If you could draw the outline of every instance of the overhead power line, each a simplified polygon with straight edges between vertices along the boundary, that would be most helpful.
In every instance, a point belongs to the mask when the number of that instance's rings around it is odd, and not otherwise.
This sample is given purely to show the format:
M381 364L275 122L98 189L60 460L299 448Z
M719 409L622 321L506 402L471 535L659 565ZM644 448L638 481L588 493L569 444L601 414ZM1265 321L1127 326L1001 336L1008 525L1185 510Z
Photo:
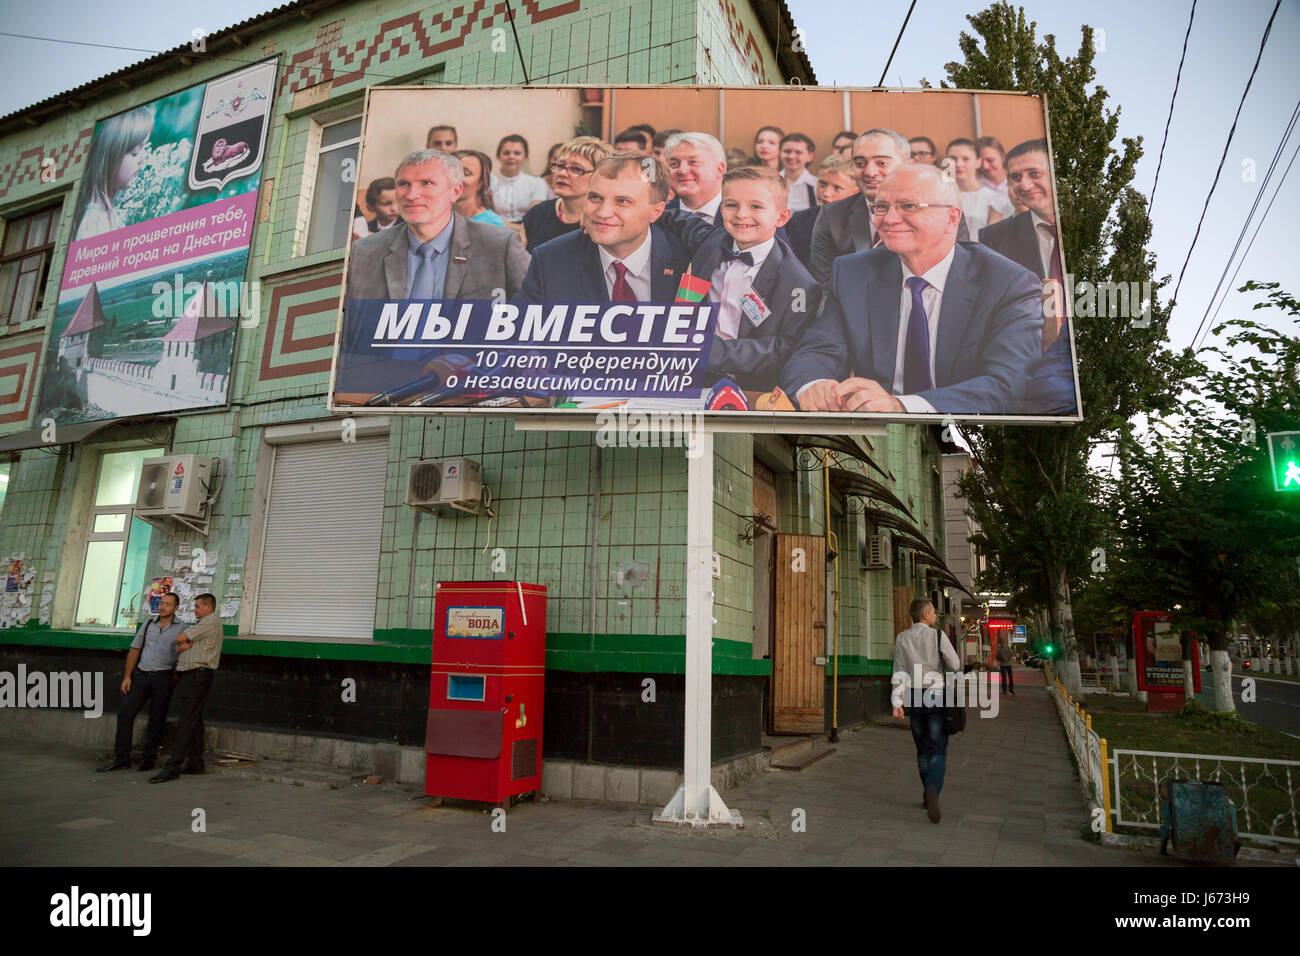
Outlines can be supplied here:
M1193 339L1193 349L1196 345L1196 340L1213 310L1216 316L1233 287L1236 277L1235 271L1230 283L1228 279L1228 274L1254 219L1255 214L1262 202L1283 155L1287 144L1300 118L1300 101L1298 101L1285 128L1258 189L1255 199L1241 228L1232 250L1224 265L1220 278L1207 304L1201 322ZM1215 302L1226 281L1228 286L1219 302L1219 307L1215 309ZM1245 254L1238 263L1237 270L1239 272ZM1259 225L1264 221L1260 218Z
M916 0L912 0L899 33L891 50L890 54L877 86L883 86L887 73L913 11L916 5Z
M1228 154L1241 112L1255 76L1273 24L1281 4L1281 0L1277 0L1266 26L1254 64L1228 134L1221 157L1203 207L1187 256L1180 272L1173 299L1176 303L1182 281L1198 240L1208 208Z
M261 62L265 57L260 55L246 56L217 55L205 52L189 52L176 48L161 50L73 40L54 37L30 35L0 31L0 37L6 37L68 45L73 45L144 54L151 56L174 52L180 55L192 56L196 59L202 58L216 62L246 65ZM389 74L366 68L362 76L389 79L399 78L400 74ZM430 79L429 84L444 85L446 81ZM120 68L126 69L139 64L140 60ZM46 98L56 97L61 94L69 91L59 91ZM28 107L21 107L9 112L21 112ZM319 69L319 66L313 66L309 69Z
M1268 215L1284 184L1286 178L1300 153L1300 145L1298 145L1280 179L1276 189L1257 225L1256 229L1249 242L1240 260L1229 284L1229 291L1235 286L1237 276L1253 245ZM1226 293L1212 317L1217 320L1218 314L1227 298ZM1196 336L1193 340L1193 351L1196 347ZM1198 327L1198 336L1200 331Z
M1148 204L1147 215L1150 216L1151 210L1153 204L1166 145L1185 58L1196 7L1196 0L1192 1L1191 12L1185 35L1165 129L1158 160L1157 168Z

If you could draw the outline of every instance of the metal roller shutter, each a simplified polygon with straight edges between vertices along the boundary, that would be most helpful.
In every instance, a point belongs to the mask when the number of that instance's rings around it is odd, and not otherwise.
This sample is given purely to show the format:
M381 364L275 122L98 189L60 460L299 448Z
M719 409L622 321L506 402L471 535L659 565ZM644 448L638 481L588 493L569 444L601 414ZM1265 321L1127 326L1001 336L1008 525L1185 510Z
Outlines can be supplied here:
M362 438L352 443L337 441L280 445L276 447L261 566L255 630L258 635L373 638L388 445L386 437Z

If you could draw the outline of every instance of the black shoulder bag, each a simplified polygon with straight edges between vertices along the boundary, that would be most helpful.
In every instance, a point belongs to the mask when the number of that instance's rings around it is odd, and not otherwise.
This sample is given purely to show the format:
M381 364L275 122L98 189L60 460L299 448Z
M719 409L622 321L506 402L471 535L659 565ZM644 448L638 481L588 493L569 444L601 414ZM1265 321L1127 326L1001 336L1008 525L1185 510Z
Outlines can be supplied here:
M966 715L965 708L961 706L944 706L944 725L945 733L949 736L961 733L966 728ZM936 629L936 646L939 656L941 674L947 674L942 653L942 631ZM945 676L944 681L945 697L947 685ZM962 676L958 674L958 680Z

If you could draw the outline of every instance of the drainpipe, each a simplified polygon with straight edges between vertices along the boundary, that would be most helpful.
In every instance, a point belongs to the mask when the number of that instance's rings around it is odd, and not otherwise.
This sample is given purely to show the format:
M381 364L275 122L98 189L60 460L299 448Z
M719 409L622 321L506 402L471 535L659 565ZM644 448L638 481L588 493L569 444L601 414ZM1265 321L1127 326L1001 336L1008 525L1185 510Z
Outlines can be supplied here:
M831 529L831 518L829 476L829 467L830 451L824 451L823 456L825 531L827 551L836 553L837 557L832 563L833 571L831 579L835 584L833 591L833 611L831 624L833 629L833 669L832 692L832 727L830 737L832 744L839 741L838 729L838 618L839 596L837 563L839 550L837 537Z

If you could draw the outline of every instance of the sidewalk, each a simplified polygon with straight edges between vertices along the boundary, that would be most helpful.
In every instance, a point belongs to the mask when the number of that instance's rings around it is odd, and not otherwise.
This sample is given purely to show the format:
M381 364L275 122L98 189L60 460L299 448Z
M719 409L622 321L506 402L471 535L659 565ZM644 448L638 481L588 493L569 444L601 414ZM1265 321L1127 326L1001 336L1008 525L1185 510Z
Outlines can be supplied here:
M801 772L771 771L722 796L745 820L744 830L687 831L651 825L649 809L565 801L522 805L509 811L506 833L492 832L492 816L480 809L451 806L429 808L420 793L393 786L348 785L333 791L211 774L153 786L136 770L96 774L105 756L83 748L6 740L0 755L0 858L10 865L540 865L1033 865L1066 866L1181 865L1152 851L1103 848L1079 837L1087 815L1056 715L1038 671L1016 673L1017 696L1001 698L997 719L970 718L967 731L951 741L941 824L930 824L922 808L912 740L904 722L843 733L837 752ZM807 832L792 832L792 811L803 809ZM206 815L206 833L191 832L196 808Z

